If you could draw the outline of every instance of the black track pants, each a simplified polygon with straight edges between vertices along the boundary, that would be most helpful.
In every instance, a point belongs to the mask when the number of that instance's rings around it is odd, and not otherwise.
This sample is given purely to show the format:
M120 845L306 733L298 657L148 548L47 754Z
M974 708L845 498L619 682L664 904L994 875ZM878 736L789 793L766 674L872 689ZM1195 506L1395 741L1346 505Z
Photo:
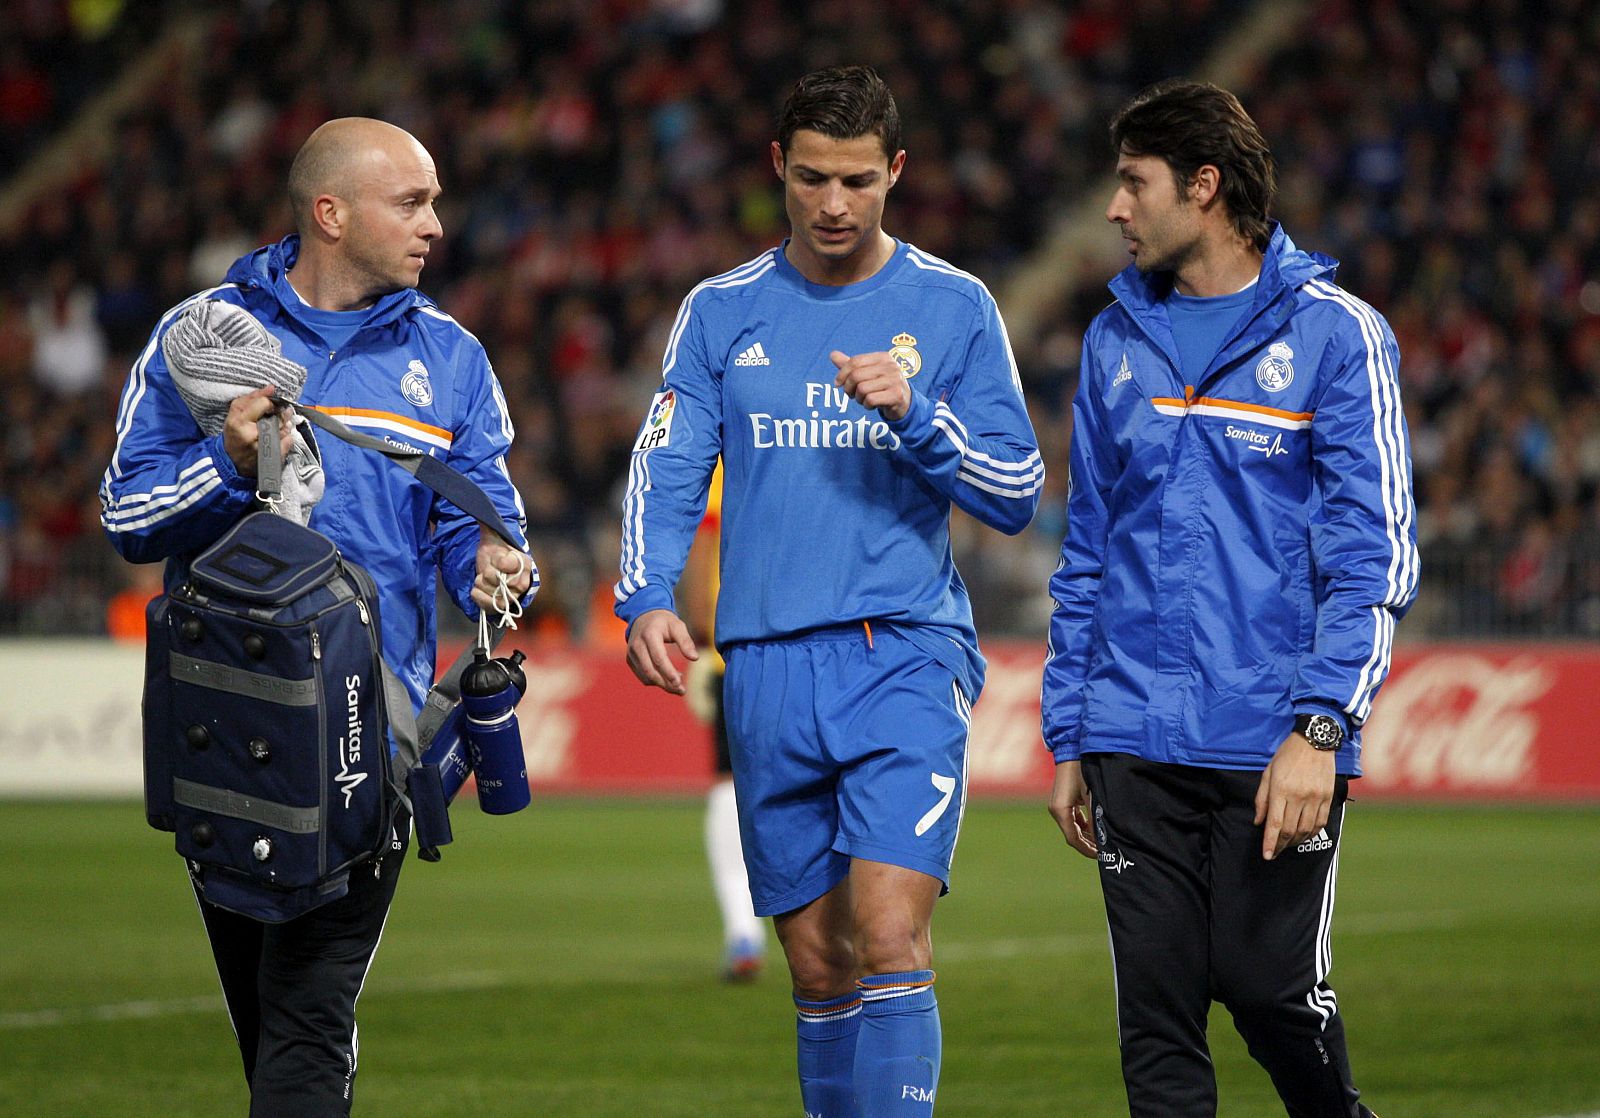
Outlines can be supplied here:
M1331 965L1330 928L1347 780L1339 777L1327 827L1268 863L1261 856L1262 828L1254 823L1254 799L1261 774L1148 762L1122 753L1087 754L1082 764L1091 795L1117 988L1119 1040L1131 1114L1136 1118L1212 1118L1217 1112L1216 1084L1206 1039L1207 1011L1214 1000L1226 1005L1252 1056L1267 1070L1291 1118L1356 1118L1366 1114L1350 1077L1342 1019L1326 975Z
M358 1053L355 1005L382 933L405 854L410 818L403 814L396 824L390 850L375 875L372 862L354 867L347 895L282 924L267 925L200 900L200 907L251 1089L251 1118L344 1118L349 1114Z

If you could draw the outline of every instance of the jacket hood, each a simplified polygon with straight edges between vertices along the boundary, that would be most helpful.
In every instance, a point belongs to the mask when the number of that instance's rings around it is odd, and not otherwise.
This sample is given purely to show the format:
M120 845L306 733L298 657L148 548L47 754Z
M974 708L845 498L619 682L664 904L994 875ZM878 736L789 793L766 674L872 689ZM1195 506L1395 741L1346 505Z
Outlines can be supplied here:
M285 300L279 286L298 259L300 243L299 234L290 234L278 242L257 249L239 258L227 272L226 281L265 292L281 304L286 312L296 317L297 303ZM379 298L373 309L367 325L381 325L417 308L435 305L433 301L413 288L404 288Z
M1326 255L1299 249L1278 222L1271 222L1271 232L1261 271L1262 288L1257 301L1258 305L1275 298L1285 290L1297 290L1316 277L1332 280L1339 262ZM1166 298L1173 286L1173 273L1165 272L1142 273L1135 264L1129 264L1108 285L1115 296L1132 310L1144 310Z

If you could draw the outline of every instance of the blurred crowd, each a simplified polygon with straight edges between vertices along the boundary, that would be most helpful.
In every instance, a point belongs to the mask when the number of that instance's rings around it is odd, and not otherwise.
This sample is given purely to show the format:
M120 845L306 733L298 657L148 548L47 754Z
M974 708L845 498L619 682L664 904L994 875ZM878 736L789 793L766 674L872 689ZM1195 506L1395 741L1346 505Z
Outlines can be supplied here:
M1600 8L1587 0L1450 2L1319 5L1298 46L1261 72L1251 103L1285 168L1278 211L1295 235L1344 261L1340 281L1386 313L1397 335L1417 483L1425 591L1413 624L1441 633L1600 634L1600 226Z
M0 438L0 632L103 632L112 594L149 586L150 573L123 566L99 535L97 490L124 376L163 309L218 280L235 257L290 230L281 184L294 151L316 123L335 115L377 115L413 131L438 160L445 239L431 253L422 288L486 343L519 431L511 470L525 496L545 582L538 623L580 638L606 626L619 500L631 436L656 382L671 316L694 282L746 260L785 235L780 189L767 160L776 107L794 77L819 65L868 60L885 73L906 118L907 171L888 206L886 228L1003 289L1015 266L1044 245L1053 220L1106 183L1108 114L1149 80L1194 69L1251 5L1227 0L896 0L788 5L775 0L458 0L370 5L342 0L233 5L140 4L140 26L106 41L149 41L166 19L209 19L204 54L172 69L116 127L115 155L33 200L22 223L0 237L0 372L8 421ZM1290 50L1262 59L1238 92L1266 131L1284 167L1279 213L1297 242L1344 259L1340 281L1388 315L1399 337L1417 472L1426 590L1410 633L1600 633L1600 198L1599 194L1600 28L1591 3L1393 2L1313 5ZM1063 529L1068 413L1082 328L1106 301L1103 272L1066 291L1034 330L1012 336L1051 475L1036 526L1014 541L958 523L957 544L983 630L1039 634L1050 607L1043 590ZM47 102L82 104L106 68L33 67ZM0 129L7 154L41 142L12 125L0 64ZM77 9L61 0L28 0L28 11Z
M130 4L123 0L7 0L0 18L0 168L16 170L74 119L86 101L116 78L125 66L151 44L169 15L164 4Z

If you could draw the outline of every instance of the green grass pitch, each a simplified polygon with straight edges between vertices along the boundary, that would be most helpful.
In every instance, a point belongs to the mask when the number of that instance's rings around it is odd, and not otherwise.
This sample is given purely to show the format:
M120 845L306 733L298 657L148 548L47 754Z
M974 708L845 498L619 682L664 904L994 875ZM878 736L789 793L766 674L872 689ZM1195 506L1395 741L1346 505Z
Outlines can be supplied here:
M700 847L701 807L694 802L538 801L528 813L487 819L466 801L455 812L457 839L438 866L412 861L361 1004L361 1069L355 1114L404 1118L798 1116L791 1008L780 962L754 986L730 988L715 981L719 932ZM1539 1118L1600 1112L1600 808L1443 809L1359 804L1351 808L1341 860L1332 978L1348 1023L1358 1084L1383 1118ZM146 829L138 804L0 804L0 1114L20 1118L242 1115L246 1094L197 915L168 837ZM1104 926L1093 866L1064 847L1040 804L977 802L965 816L954 891L938 908L934 942L946 1046L938 1112L944 1118L1096 1117L1123 1114ZM1282 1114L1219 1006L1211 1030L1226 1117Z

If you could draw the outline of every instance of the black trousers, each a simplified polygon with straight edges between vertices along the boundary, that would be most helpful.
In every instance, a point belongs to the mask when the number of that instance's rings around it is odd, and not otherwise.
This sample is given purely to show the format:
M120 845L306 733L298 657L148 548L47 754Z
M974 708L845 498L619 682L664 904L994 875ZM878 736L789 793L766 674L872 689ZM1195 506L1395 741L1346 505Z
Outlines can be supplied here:
M1330 929L1347 780L1340 776L1327 827L1268 863L1261 856L1262 828L1254 824L1254 799L1261 774L1156 763L1121 753L1085 755L1082 767L1090 790L1116 979L1120 1049L1130 1111L1134 1118L1212 1118L1217 1112L1216 1084L1205 1033L1211 1002L1226 1005L1253 1058L1267 1070L1291 1118L1357 1118L1370 1114L1359 1102L1348 1063L1343 1022L1326 975L1331 965Z
M284 923L269 925L218 907L196 894L237 1038L251 1097L250 1118L345 1118L350 1112L359 1048L354 1008L385 925L408 842L409 816L403 812L395 824L389 851L380 861L354 866L347 895Z

